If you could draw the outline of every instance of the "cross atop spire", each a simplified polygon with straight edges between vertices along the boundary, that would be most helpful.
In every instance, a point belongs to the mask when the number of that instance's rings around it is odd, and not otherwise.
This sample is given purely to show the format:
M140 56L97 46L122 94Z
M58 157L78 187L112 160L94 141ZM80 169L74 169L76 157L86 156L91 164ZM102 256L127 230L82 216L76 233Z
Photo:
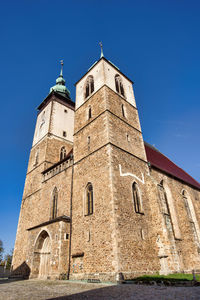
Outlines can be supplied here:
M54 86L50 88L50 94L53 90L54 91L60 94L69 99L70 99L70 93L66 86L65 85L65 79L63 77L63 69L64 61L62 60L60 60L61 68L60 74L58 78L56 80L56 85L54 85Z
M60 61L61 65L61 69L60 76L63 77L63 69L64 61L62 60Z
M101 53L100 58L104 57L103 50L103 46L102 42L99 42L99 44L101 48Z

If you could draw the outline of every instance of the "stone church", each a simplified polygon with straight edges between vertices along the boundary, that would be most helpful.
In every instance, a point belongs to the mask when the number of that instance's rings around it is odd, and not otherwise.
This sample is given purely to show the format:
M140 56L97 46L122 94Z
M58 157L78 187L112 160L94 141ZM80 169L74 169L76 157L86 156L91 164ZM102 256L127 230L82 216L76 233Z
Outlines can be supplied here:
M30 278L46 278L93 279L101 281L117 281L120 275L127 279L140 275L156 273L165 274L179 272L190 272L194 269L200 269L200 184L154 147L144 142L133 90L133 82L110 61L105 58L103 54L76 83L76 103L72 101L64 80L62 66L60 75L48 95L38 107L37 121L29 160L18 226L12 266L13 274L20 274Z

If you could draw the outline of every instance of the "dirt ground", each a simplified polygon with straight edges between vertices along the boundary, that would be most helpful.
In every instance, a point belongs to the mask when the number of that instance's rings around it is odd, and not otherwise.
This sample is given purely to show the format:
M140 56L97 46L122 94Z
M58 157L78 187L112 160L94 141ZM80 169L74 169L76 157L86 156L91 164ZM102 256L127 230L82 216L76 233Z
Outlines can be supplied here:
M200 300L200 287L175 287L153 286L149 286L129 284L118 285L110 284L97 284L66 281L36 280L28 280L18 281L0 280L0 300L34 300L55 299L59 300L70 299L76 300L83 299L92 299L96 300L103 299L110 300L114 299L116 300L120 299L147 300L171 300L175 299L194 300Z

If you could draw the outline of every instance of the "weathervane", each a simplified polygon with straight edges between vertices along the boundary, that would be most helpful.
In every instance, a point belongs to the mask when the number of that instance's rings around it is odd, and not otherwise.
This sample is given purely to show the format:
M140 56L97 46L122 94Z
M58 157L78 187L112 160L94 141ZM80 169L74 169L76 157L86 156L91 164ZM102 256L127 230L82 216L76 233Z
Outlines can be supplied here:
M104 57L103 51L103 47L102 42L99 42L99 44L101 48L101 54L100 58Z
M63 76L63 69L64 61L62 60L60 60L61 65L61 69L60 76Z

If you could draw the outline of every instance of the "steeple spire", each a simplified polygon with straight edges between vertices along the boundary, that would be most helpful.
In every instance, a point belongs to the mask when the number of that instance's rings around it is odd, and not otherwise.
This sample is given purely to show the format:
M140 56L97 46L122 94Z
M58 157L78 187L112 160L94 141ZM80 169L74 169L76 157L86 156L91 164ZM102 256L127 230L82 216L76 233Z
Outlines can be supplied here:
M99 42L99 44L101 48L101 53L100 58L104 57L103 50L103 46L102 42Z
M56 80L56 85L54 85L54 86L50 88L50 94L53 90L54 91L64 96L65 97L70 98L70 93L68 89L66 88L65 83L65 79L63 77L63 67L64 63L63 60L60 61L61 65L61 69L59 77Z
M61 65L61 68L60 77L63 77L63 69L64 61L62 60L60 61Z

